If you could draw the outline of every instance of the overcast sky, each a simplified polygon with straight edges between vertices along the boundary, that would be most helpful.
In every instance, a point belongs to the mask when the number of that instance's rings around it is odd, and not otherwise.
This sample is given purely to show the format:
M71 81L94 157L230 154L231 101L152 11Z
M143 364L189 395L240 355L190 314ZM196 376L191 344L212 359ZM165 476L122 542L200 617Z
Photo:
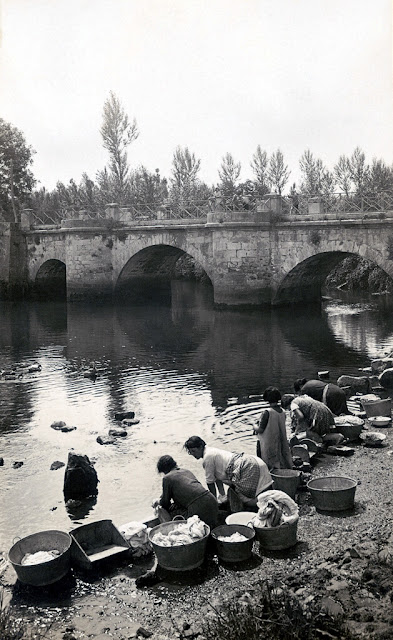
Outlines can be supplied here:
M130 118L136 118L141 134L129 149L129 161L132 166L144 165L151 170L159 167L162 176L169 176L173 152L177 145L187 146L201 161L201 178L212 184L218 181L218 169L223 155L229 151L242 165L242 180L252 176L249 163L258 144L269 153L280 147L292 172L291 181L298 178L298 159L307 147L331 168L341 153L349 155L358 144L370 160L375 156L393 163L392 0L1 0L0 116L22 130L35 151L34 173L44 187L52 188L58 180L78 179L85 170L91 177L108 162L99 133L103 105L111 90L117 94Z

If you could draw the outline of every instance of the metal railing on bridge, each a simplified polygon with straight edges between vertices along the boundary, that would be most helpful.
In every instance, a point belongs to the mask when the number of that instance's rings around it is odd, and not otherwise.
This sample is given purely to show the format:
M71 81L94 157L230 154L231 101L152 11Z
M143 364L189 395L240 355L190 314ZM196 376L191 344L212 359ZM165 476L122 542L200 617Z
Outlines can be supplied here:
M116 204L110 204L96 211L66 207L55 211L41 210L29 210L31 225L60 226L62 220L69 219L89 220L94 221L117 220L122 224L134 221L155 220L190 220L205 221L209 212L228 212L241 211L260 212L269 210L273 198L277 202L273 212L285 218L295 216L298 220L303 214L308 220L314 215L319 218L325 214L335 214L336 219L347 218L350 213L361 218L373 213L382 215L387 212L393 212L393 192L384 191L373 193L340 193L309 195L300 194L281 196L274 194L267 194L262 197L251 194L243 195L236 194L232 199L219 194L202 201L192 201L174 204L169 201L120 206Z

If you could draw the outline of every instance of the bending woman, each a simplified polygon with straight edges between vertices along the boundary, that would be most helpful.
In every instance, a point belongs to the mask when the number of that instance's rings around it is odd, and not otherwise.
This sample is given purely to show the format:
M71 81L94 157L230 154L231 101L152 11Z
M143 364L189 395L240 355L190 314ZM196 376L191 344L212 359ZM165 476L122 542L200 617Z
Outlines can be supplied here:
M216 486L222 500L225 495L224 484L229 486L228 495L230 507L232 512L255 508L258 494L271 487L273 481L266 464L260 459L255 456L242 453L238 454L216 448L208 447L203 439L198 436L191 436L184 445L190 455L197 459L203 459L202 465L205 471L206 481L209 491L216 497Z
M304 395L306 394L314 399L324 403L331 411L334 415L338 416L342 414L350 414L350 412L347 405L345 392L341 388L334 384L325 382L321 380L308 380L305 378L299 379L294 382L294 389L296 394Z
M306 437L319 443L328 441L337 444L345 438L340 434L336 434L332 433L335 427L334 416L327 406L307 395L300 395L295 397L293 394L286 394L282 397L281 406L285 409L290 408L292 414L296 421L295 435L302 431L306 431Z
M164 455L159 458L157 465L158 472L164 474L162 483L163 491L161 498L153 503L153 507L158 507L158 516L161 522L165 522L169 521L176 515L181 515L186 519L194 515L198 515L200 519L212 528L217 527L218 517L218 504L215 498L197 479L191 471L179 468L175 460L170 455Z

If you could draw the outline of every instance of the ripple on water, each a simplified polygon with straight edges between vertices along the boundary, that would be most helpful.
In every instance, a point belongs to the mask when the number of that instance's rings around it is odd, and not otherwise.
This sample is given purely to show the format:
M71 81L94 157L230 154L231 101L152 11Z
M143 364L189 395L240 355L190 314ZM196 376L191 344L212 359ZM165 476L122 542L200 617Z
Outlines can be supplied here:
M129 310L126 314L111 308L80 309L74 305L52 318L50 307L30 306L10 317L0 309L0 338L3 342L0 368L9 368L14 362L39 363L42 370L17 383L0 383L0 454L6 462L0 470L0 549L9 546L13 538L46 528L69 530L74 525L63 501L64 468L51 472L50 467L55 460L66 462L70 449L89 456L94 462L100 482L97 501L80 523L108 517L118 524L151 515L150 502L161 494L162 479L155 470L159 455L169 454L204 482L202 464L186 454L183 444L190 435L199 435L213 446L222 446L236 452L255 453L256 438L252 431L266 405L260 394L267 385L276 384L284 391L291 390L293 379L302 376L314 377L319 369L330 369L332 378L341 373L356 374L359 367L368 365L368 358L393 344L393 322L391 313L380 313L374 308L337 309L335 305L316 315L277 312L261 313L215 312L209 308L200 314L183 310ZM128 435L113 446L98 445L97 437L120 423L113 418L116 411L133 410L140 423L128 429ZM57 432L49 426L57 419L78 427L70 433ZM95 380L84 377L83 373L94 361L100 373ZM23 467L14 470L13 461L23 460ZM28 315L30 330L25 332Z

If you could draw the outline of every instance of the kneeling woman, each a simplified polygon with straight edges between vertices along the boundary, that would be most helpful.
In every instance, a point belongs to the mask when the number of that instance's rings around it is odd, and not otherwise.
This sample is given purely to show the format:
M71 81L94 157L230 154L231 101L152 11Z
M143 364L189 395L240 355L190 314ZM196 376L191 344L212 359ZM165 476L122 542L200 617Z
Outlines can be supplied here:
M164 474L162 485L164 490L160 499L153 503L153 507L158 507L158 516L161 522L169 521L176 515L181 515L186 519L194 515L198 515L200 519L212 528L217 527L218 515L218 504L216 499L209 490L206 489L189 470L179 468L175 460L170 455L165 455L159 458L157 465L158 472Z

